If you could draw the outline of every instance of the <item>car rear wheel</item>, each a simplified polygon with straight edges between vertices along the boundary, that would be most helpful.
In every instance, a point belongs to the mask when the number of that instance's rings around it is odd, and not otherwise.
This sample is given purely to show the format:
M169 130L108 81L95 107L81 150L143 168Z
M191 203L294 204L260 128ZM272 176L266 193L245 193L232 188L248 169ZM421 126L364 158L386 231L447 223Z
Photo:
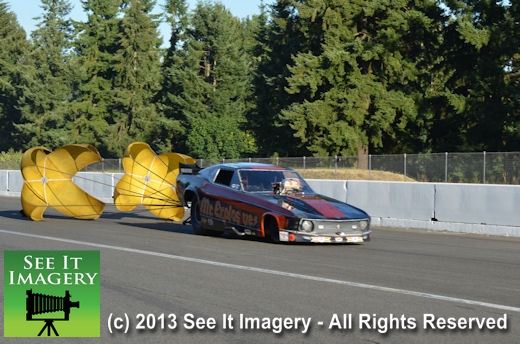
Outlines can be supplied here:
M195 234L200 235L206 235L207 231L202 227L202 221L200 209L200 205L199 201L197 197L194 197L191 203L191 207L190 211L191 217L191 222L192 228Z
M268 241L272 243L278 243L279 241L279 230L277 222L273 217L267 217L264 221L265 239Z
M218 236L222 233L204 228L202 224L202 220L200 208L200 203L197 197L193 197L191 204L190 212L191 218L191 223L193 231L196 235Z

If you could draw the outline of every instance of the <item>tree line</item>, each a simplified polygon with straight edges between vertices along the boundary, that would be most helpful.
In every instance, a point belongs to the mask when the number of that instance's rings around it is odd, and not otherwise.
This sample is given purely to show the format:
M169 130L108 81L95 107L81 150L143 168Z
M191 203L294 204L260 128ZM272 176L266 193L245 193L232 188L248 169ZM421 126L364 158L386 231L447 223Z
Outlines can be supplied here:
M41 0L41 12L36 29L27 35L6 3L0 0L0 151L21 150L40 145L53 149L71 143L94 144L105 158L121 157L129 142L146 141L158 152L174 151L200 158L233 158L263 156L341 156L373 154L520 150L520 2L479 0L277 0L261 6L259 15L239 19L218 2L201 1L190 11L185 0L166 0L160 14L156 13L157 4L152 0L81 0L86 20L76 21L70 18L72 6L68 0ZM172 31L167 44L163 44L158 28L165 21Z

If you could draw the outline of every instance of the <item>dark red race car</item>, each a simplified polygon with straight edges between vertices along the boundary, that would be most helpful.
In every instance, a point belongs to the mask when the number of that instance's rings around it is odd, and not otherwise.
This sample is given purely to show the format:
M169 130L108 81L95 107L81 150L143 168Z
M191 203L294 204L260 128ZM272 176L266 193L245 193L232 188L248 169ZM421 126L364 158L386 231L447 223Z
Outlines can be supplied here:
M273 242L354 243L369 241L371 236L369 215L362 210L343 202L315 193L300 175L295 170L267 164L249 163L227 163L200 169L193 167L183 167L177 179L176 189L180 201L191 209L191 224L196 234L218 234L224 232L230 232L240 236L254 236L267 239Z

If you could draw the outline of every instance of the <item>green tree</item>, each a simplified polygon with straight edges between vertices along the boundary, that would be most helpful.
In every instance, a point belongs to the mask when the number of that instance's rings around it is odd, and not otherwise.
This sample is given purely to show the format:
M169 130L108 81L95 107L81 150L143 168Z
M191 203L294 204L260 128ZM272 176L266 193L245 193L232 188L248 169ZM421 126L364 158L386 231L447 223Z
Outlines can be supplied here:
M288 94L284 91L288 85L287 79L290 75L289 68L293 63L292 57L304 48L304 38L301 29L300 18L291 0L284 0L276 2L268 7L269 15L264 8L256 20L255 34L257 43L253 53L258 65L254 72L255 106L249 116L249 122L256 134L260 155L277 155L286 156L307 155L308 151L298 138L294 137L294 132L288 124L281 117L281 111L294 102L300 101L298 95Z
M14 124L20 121L21 115L19 108L20 100L23 96L23 86L27 84L26 70L30 45L26 38L26 33L18 23L15 15L9 11L8 5L4 2L0 2L0 151L5 151L10 148L19 149L20 141L17 137Z
M158 15L151 14L155 4L153 0L129 0L120 25L120 34L119 49L114 56L114 63L113 98L108 108L111 115L107 120L110 141L105 144L114 152L122 152L132 141L146 141L158 150L168 150L169 144L158 134L167 123L157 112L154 100L161 86L161 54L160 49L161 41L157 30L159 19Z
M245 115L248 108L247 99L251 96L249 60L243 44L242 37L243 24L220 4L205 4L199 3L193 13L189 18L188 25L178 41L179 46L174 48L173 54L169 58L169 68L165 70L166 83L168 87L164 96L164 103L171 118L181 124L173 139L173 150L189 154L195 157L214 158L237 158L255 151L254 135L247 129Z
M289 68L291 75L288 80L287 93L301 96L301 101L293 104L283 112L284 119L288 121L296 134L314 155L366 155L369 150L375 152L384 151L384 139L397 140L397 133L416 117L415 98L408 85L416 80L418 74L415 61L407 55L408 49L406 35L419 24L426 25L426 21L422 19L423 14L416 9L414 1L374 1L355 0L347 2L336 0L323 1L309 0L296 4L307 42L307 49L297 54L294 59L294 65Z
M415 1L414 10L407 14L409 28L402 38L402 54L408 61L414 61L417 77L401 87L414 99L417 113L413 121L408 121L405 127L394 127L395 139L384 136L383 140L384 153L421 152L431 152L436 141L432 133L440 117L446 118L457 114L460 110L460 97L454 91L448 87L450 78L454 72L448 62L449 50L446 45L446 36L448 16L436 0ZM446 136L443 140L449 140Z
M506 41L506 51L508 52L503 60L504 69L506 73L505 77L505 81L508 97L508 111L506 117L504 129L504 136L505 145L504 149L508 151L520 151L520 3L514 0L507 9L503 27L505 36L509 38Z
M71 10L71 4L65 0L42 0L43 15L37 29L31 34L32 40L32 51L30 56L31 72L30 82L24 89L23 103L20 104L22 111L22 120L16 127L23 142L23 149L38 145L44 145L51 148L63 146L68 143L69 136L65 128L65 118L70 109L69 104L71 93L70 57L72 26L68 16Z
M468 72L468 96L464 122L467 132L462 150L477 151L499 151L509 148L515 148L509 142L508 131L519 117L518 102L514 100L518 95L518 83L516 89L508 80L509 75L508 64L514 60L514 56L519 52L518 41L519 33L512 29L512 18L510 7L501 2L492 2L480 0L470 2L473 15L469 19L466 15L459 20L459 31L467 44L472 44L476 57L472 72ZM518 27L518 15L515 22ZM516 149L520 148L517 144Z
M161 80L161 89L158 95L157 106L163 120L168 122L168 126L165 126L165 130L159 134L164 141L169 142L170 150L178 151L182 148L178 145L172 145L175 141L180 142L180 137L185 137L186 133L179 120L175 116L182 111L178 104L175 102L176 96L181 90L179 81L172 78L172 73L175 74L176 66L175 66L178 55L182 50L182 37L187 27L189 21L186 0L167 0L165 7L167 22L170 26L171 31L171 35L169 39L169 47L167 48L161 68L162 79ZM187 153L187 150L183 150L182 153Z
M518 12L515 20L515 9L519 6L505 2L491 2L483 0L469 1L448 1L443 4L448 18L444 28L443 43L437 55L443 57L442 70L444 82L438 84L436 97L430 97L429 102L435 105L431 125L431 148L435 151L473 151L510 149L520 144L513 133L517 130L519 121L518 102L518 84L513 72L518 60Z
M119 16L122 0L82 0L84 10L87 14L87 21L83 23L76 23L76 29L79 34L75 42L75 52L77 56L74 62L75 70L77 74L76 78L74 98L71 105L72 110L67 119L68 127L71 138L74 142L93 144L104 157L118 157L122 155L119 144L114 145L112 141L114 133L111 129L112 120L111 107L114 95L114 84L117 73L115 67L118 63L116 57L121 48L120 43L120 26L121 20Z

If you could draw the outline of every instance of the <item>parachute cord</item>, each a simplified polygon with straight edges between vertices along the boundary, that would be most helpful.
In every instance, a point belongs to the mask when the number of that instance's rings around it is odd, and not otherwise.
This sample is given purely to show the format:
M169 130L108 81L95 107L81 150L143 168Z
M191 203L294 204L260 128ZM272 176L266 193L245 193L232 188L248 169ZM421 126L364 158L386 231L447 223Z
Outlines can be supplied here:
M150 165L147 169L148 171L148 172L143 178L144 182L144 186L142 192L140 201L142 205L143 203L144 197L148 182L151 180L150 174L153 166L157 157L156 155L155 155Z
M48 156L46 155L44 159L43 174L42 172L43 177L42 177L43 193L44 201L47 207L49 205L47 197L47 182L48 180L46 174L46 165Z

